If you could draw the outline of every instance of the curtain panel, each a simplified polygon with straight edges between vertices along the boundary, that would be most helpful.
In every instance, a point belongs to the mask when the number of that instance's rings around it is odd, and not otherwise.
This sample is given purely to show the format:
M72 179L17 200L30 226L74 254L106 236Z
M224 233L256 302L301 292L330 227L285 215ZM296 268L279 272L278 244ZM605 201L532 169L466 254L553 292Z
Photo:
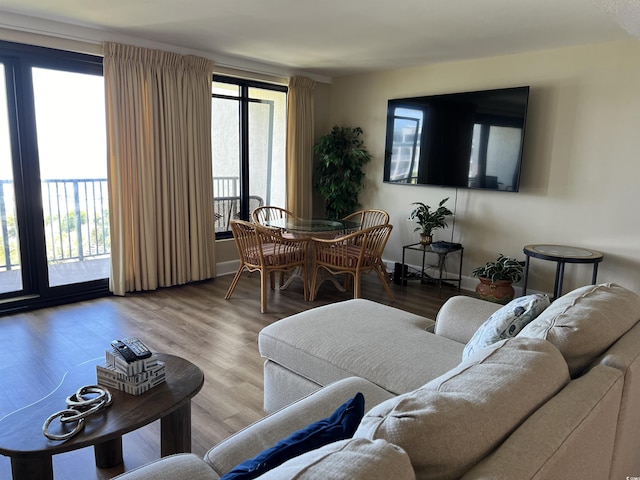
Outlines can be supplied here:
M287 209L297 216L304 218L312 218L312 194L314 127L314 98L315 82L308 78L294 75L289 83L288 98L286 159L287 171L286 183L287 193Z
M210 278L215 276L213 192L211 144L211 89L213 62L206 59L106 42L104 54L104 72L107 118L108 180L111 238L111 265L110 288L115 295L123 295L127 292L153 289Z

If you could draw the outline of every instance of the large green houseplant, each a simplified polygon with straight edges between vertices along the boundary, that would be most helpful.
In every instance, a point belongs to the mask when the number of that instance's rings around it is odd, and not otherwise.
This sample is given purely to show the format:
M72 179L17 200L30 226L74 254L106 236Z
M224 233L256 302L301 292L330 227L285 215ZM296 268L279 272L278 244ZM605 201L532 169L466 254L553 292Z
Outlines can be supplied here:
M352 127L334 126L330 132L321 137L314 147L318 160L315 171L314 189L325 198L325 212L328 218L339 219L355 211L359 205L358 196L363 187L364 173L361 168L371 160L371 156L366 149L360 136L364 131L359 127Z
M422 202L412 202L417 207L410 213L409 220L416 220L418 226L413 230L420 233L422 244L431 244L433 230L447 226L446 217L454 214L444 204L450 199L448 197L440 201L436 210Z
M523 276L525 262L500 254L495 261L487 262L485 265L477 267L471 272L472 276L478 277L480 282L476 288L476 292L482 298L486 300L505 304L512 300L516 294L512 284L521 280Z

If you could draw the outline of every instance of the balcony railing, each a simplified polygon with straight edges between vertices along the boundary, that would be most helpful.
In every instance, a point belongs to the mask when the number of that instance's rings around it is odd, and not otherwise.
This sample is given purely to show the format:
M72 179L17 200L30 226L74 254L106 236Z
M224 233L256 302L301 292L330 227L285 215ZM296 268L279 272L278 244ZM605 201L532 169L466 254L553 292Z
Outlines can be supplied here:
M57 263L75 260L80 261L95 257L103 257L110 254L110 245L107 183L106 179L52 179L42 181L42 198L47 257L49 263ZM15 211L13 181L0 179L0 272L20 268L19 247Z
M72 260L82 261L94 257L110 255L109 221L107 179L64 179L60 180L42 180L43 213L45 220L45 232L48 262L62 262Z
M215 232L218 233L230 232L230 220L240 218L240 196L234 196L230 197L214 197ZM263 205L263 200L260 196L251 195L249 198L249 211Z
M52 179L42 181L42 195L47 257L49 263L62 263L72 261L82 261L94 258L105 257L110 254L110 240L107 179ZM20 268L20 259L17 224L15 216L15 198L13 180L0 180L0 272ZM237 177L214 177L214 191L215 233L229 232L229 220L238 217L240 206ZM263 204L262 197L250 196L250 210Z
M234 176L225 176L221 177L214 177L214 206L215 228L216 234L223 233L230 233L230 220L239 218L240 214L239 178ZM249 213L255 208L264 204L263 198L256 195L250 195L249 200Z
M12 214L10 219L7 216L7 198L12 199L10 204L12 207L14 198L13 191L13 182L9 180L0 180L0 254L0 271L11 270L15 262L19 262L17 253L12 256L12 247L17 249L17 243L15 218Z

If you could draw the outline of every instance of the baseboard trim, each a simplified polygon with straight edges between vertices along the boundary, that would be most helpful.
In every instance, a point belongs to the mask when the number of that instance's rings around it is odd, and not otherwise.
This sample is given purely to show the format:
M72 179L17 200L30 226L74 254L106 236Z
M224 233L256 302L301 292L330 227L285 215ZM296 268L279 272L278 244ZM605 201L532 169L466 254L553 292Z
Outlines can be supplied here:
M239 260L235 260L231 261L221 262L216 264L216 275L217 277L234 274L237 270L239 268L240 262Z

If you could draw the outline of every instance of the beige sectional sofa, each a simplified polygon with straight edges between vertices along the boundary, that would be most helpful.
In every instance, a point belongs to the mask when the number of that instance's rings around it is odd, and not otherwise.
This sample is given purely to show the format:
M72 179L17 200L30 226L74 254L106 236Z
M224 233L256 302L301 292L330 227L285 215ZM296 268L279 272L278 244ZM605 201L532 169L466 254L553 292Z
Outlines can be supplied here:
M352 439L337 442L296 457L258 478L441 479L626 479L640 474L640 296L617 285L605 284L580 288L558 299L512 339L501 340L462 359L463 349L480 325L501 306L466 297L455 297L445 303L435 321L362 299L324 306L283 319L265 328L259 336L259 349L265 361L265 409L272 414L212 448L202 460L192 455L174 456L125 475L129 478L218 478L236 465L311 422L328 416L342 403L360 391L365 396L365 414Z

